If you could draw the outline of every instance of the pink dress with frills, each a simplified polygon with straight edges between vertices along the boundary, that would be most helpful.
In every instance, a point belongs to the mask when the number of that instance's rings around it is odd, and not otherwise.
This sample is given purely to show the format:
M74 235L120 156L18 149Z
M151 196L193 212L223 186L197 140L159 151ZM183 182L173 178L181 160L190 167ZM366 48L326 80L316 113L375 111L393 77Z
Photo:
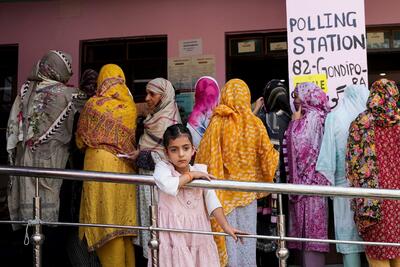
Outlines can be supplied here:
M159 255L160 267L209 267L220 266L218 252L212 235L191 234L185 233L159 232L160 247L159 248ZM185 229L207 231L211 231L210 221L208 215L204 197L203 190L195 188L185 188L179 190L176 196L171 195L159 190L158 211L158 226L166 228ZM171 167L170 169L172 176L178 177L181 175ZM205 171L194 165L190 170ZM151 260L149 260L149 266L151 266Z

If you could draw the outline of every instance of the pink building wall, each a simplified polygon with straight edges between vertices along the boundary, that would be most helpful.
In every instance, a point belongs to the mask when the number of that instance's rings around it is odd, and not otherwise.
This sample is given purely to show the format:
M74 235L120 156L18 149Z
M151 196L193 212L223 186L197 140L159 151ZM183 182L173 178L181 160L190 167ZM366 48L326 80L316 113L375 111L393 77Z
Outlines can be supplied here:
M21 84L29 72L33 64L37 60L49 49L57 49L66 51L73 56L73 71L78 74L79 66L79 40L102 38L153 35L168 35L168 57L179 57L178 41L183 39L202 38L204 54L212 54L216 56L216 72L218 81L222 84L225 80L225 32L269 30L281 30L286 28L286 21L285 0L203 0L199 1L181 0L116 0L112 1L94 0L53 0L40 2L0 3L0 44L19 44L19 84ZM400 24L400 16L398 12L400 4L397 0L386 0L380 1L366 0L366 24L372 25ZM70 83L77 84L78 75L74 75Z

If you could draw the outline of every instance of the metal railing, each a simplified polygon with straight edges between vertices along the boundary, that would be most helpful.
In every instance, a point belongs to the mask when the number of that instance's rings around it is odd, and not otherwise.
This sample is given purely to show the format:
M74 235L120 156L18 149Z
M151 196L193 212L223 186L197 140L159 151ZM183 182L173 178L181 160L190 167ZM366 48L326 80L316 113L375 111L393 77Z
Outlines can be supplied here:
M124 174L68 170L18 167L0 166L0 174L4 176L21 176L36 177L36 182L35 195L33 203L33 220L27 221L0 221L0 224L20 224L34 226L34 232L31 238L33 244L34 254L34 260L33 265L36 267L41 267L41 246L43 242L42 225L61 226L118 228L123 229L131 229L151 232L151 239L149 243L153 266L158 266L158 240L157 233L161 231L198 234L228 236L224 233L218 232L199 231L188 229L173 229L157 227L157 205L155 199L155 184L154 180L151 176L147 176L131 174ZM152 186L152 203L150 207L151 226L133 226L109 224L86 223L47 222L41 220L40 215L41 210L38 181L39 177L72 180L92 181L135 184L142 184ZM260 192L279 193L278 198L279 205L278 226L278 236L273 236L257 235L253 234L247 235L237 235L243 238L252 238L272 240L276 240L278 244L278 248L276 254L279 259L279 263L281 267L286 266L286 261L289 255L285 242L290 241L311 242L345 244L378 245L383 246L400 246L400 243L374 242L347 240L317 239L292 237L285 237L285 217L282 210L282 199L281 194L309 195L343 197L357 197L376 198L395 199L400 200L400 190L382 189L350 188L326 186L317 186L286 184L260 183L252 182L242 182L222 180L205 181L201 180L196 180L185 186L212 189L218 189L240 191Z

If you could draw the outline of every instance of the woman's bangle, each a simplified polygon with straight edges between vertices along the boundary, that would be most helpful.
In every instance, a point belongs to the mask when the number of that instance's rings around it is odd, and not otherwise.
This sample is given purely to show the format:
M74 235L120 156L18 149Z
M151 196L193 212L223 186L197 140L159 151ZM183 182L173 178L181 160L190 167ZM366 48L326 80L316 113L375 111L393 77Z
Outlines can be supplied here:
M191 173L190 172L187 172L183 174L189 176L191 182L193 179L193 177Z

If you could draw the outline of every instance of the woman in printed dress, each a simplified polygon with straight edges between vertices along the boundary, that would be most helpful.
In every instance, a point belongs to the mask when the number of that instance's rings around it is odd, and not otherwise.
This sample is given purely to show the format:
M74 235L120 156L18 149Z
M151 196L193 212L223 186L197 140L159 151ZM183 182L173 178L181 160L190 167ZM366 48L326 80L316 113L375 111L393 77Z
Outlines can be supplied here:
M372 84L366 110L357 117L350 126L350 134L348 139L346 159L347 169L347 177L351 186L366 188L400 189L400 106L399 108L400 94L395 82L385 79L381 79ZM366 241L400 243L400 200L385 200L357 198L352 201L352 207L355 213L355 222L362 238ZM371 267L400 267L400 247L388 246L366 246L365 252L369 263Z
M308 185L329 185L329 181L322 175L315 170L323 135L324 125L325 118L330 110L327 96L318 86L313 83L302 83L297 85L294 91L295 98L294 103L296 110L292 115L292 119L285 134L284 145L284 153L288 158L288 173L287 177L288 183ZM292 237L297 237L323 239L328 239L328 200L324 197L289 195L289 220L288 235ZM312 266L319 267L325 266L325 256L323 252L329 252L329 244L309 242L305 243L301 242L288 242L288 248L297 249L303 252L303 267L310 267Z
M71 87L66 85L72 75L72 60L70 55L61 51L51 50L43 56L41 60L36 64L29 78L22 86L15 100L9 117L7 133L7 148L11 165L17 166L65 169L69 156L69 144L71 139L75 113L81 110L87 98L86 94L78 88ZM8 199L8 204L11 220L27 221L33 219L32 207L35 194L35 177L11 177ZM63 180L57 179L39 178L39 189L41 200L41 210L42 220L46 221L57 222L59 218L60 190ZM58 241L59 228L49 227L43 227L46 238L44 245L44 260L45 264L53 258L57 260L60 249L56 249ZM13 225L14 230L20 229L21 225ZM54 257L45 256L51 253Z
M113 64L104 65L99 74L96 95L90 98L86 104L80 116L76 136L77 147L85 151L84 170L105 172L136 173L132 160L136 159L138 152L135 147L136 111L136 106L128 88L125 84L125 77L121 68ZM83 185L80 212L80 223L94 223L128 225L128 226L137 225L136 196L136 186L132 184L112 183L85 181ZM137 235L136 231L127 229L88 227L79 227L79 237L87 242L89 251L95 250L103 267L127 267L135 266L134 249L131 238Z
M233 79L228 81L222 90L220 103L215 109L210 123L200 143L199 150L196 156L196 163L207 164L209 173L221 179L240 181L267 182L272 182L278 163L278 152L273 148L264 125L259 118L252 113L250 99L250 91L245 82L239 79ZM220 200L228 221L232 227L251 233L256 233L257 215L257 199L264 197L268 194L260 194L252 192L242 192L217 190L217 195ZM246 239L243 244L236 244L231 238L215 237L219 252L221 266L256 266L256 239ZM212 220L213 230L222 231L216 222Z

